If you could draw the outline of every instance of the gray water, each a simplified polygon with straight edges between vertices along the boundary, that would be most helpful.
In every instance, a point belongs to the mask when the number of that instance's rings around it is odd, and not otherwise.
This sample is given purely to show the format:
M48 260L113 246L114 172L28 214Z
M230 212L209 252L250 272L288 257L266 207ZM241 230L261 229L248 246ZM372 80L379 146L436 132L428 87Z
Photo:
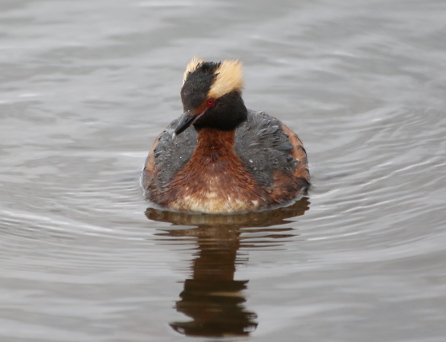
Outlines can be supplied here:
M225 341L383 341L442 342L446 340L446 1L353 0L345 1L220 1L0 0L0 341L207 341L223 335ZM308 196L293 206L272 212L233 216L181 215L153 210L143 197L138 180L146 155L156 135L182 112L179 94L184 68L193 55L216 61L236 57L244 63L246 85L243 99L249 108L274 114L299 134L308 152L313 184Z

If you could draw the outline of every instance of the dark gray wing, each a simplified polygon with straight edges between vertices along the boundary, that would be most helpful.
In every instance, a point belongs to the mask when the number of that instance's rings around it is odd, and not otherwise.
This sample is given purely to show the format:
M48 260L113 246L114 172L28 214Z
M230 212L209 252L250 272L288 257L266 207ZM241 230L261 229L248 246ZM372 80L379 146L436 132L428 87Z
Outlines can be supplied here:
M235 150L247 169L252 173L259 185L268 188L274 184L274 172L281 171L291 174L298 167L299 162L291 156L293 146L283 129L280 121L264 112L259 112L248 110L248 119L236 129L235 144Z
M146 168L144 171L143 183L147 186L149 181L154 184L149 185L152 189L153 192L155 186L159 190L169 182L174 177L175 173L179 170L188 162L192 155L197 144L197 131L192 127L190 127L181 134L172 139L172 136L179 120L180 119L176 119L169 124L169 126L158 136L156 145L147 158L146 163ZM154 159L153 170L146 170L152 153ZM149 174L153 174L153 179L149 176Z

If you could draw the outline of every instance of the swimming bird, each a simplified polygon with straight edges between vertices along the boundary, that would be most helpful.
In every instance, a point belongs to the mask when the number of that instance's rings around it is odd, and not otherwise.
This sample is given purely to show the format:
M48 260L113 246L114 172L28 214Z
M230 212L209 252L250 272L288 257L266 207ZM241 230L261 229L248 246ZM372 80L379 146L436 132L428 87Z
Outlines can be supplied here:
M155 139L146 161L142 179L146 198L161 207L171 210L210 213L235 213L269 209L285 206L307 191L310 185L310 178L306 152L301 141L295 133L276 118L262 111L255 111L247 109L242 98L243 81L242 72L242 64L237 60L227 60L216 63L193 58L186 68L180 93L184 111L183 115L174 121Z

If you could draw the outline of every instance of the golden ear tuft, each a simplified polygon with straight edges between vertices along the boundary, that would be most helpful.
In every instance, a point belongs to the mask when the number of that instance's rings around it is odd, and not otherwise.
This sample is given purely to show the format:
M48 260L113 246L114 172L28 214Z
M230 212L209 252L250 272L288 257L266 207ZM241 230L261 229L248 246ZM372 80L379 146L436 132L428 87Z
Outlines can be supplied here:
M233 91L241 91L243 88L243 82L242 63L238 60L225 60L215 71L215 80L209 91L208 97L213 98L218 98L224 95Z
M193 57L187 66L183 77L183 83L185 82L189 74L196 70L199 66L200 64L204 62L204 59L202 58Z

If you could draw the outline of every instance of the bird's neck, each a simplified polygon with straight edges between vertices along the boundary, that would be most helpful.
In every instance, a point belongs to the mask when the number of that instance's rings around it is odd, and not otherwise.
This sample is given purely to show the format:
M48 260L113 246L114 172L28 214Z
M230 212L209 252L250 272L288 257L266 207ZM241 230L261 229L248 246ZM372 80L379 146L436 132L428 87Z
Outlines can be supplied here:
M198 132L198 143L196 149L202 151L202 152L207 151L210 153L221 152L232 152L235 138L235 130L223 131L218 129L210 128L201 128Z

